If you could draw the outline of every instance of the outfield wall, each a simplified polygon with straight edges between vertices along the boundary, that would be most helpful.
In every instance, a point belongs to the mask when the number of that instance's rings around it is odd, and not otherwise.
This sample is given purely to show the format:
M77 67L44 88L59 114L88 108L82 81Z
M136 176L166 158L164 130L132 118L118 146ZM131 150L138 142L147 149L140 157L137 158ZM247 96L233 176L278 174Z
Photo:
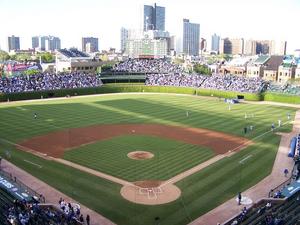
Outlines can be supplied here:
M100 87L90 88L69 89L55 90L42 91L32 92L16 93L8 94L0 93L0 102L13 101L34 99L49 98L62 97L71 96L88 95L97 94L131 92L143 92L166 93L174 93L195 95L202 96L210 96L226 98L235 98L239 95L244 95L245 100L254 101L272 101L277 102L299 104L300 102L300 96L296 96L283 94L272 93L268 92L260 94L254 93L244 93L228 91L224 91L207 89L197 89L189 87L158 86L146 86L141 84L137 85L133 84L108 84Z

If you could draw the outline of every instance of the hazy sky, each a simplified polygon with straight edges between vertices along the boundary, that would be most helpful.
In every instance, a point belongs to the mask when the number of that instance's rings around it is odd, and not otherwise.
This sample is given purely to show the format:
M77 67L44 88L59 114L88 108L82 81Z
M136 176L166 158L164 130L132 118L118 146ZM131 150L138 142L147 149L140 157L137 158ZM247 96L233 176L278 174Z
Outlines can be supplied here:
M81 47L81 37L86 36L95 36L99 38L100 49L106 49L110 47L120 48L120 28L123 26L127 28L137 28L141 27L142 21L142 6L145 4L154 4L155 1L141 0L0 0L0 45L1 49L7 50L7 36L12 35L20 36L21 40L21 48L25 49L31 47L31 37L37 35L52 35L61 37L62 47ZM211 34L216 33L224 37L242 37L248 39L263 39L286 40L288 43L288 52L293 52L293 50L300 47L300 31L299 26L300 4L300 0L157 0L158 5L166 6L166 28L171 34L178 35L182 29L182 19L187 18L196 23L200 23L200 33L201 37L207 38L210 44Z

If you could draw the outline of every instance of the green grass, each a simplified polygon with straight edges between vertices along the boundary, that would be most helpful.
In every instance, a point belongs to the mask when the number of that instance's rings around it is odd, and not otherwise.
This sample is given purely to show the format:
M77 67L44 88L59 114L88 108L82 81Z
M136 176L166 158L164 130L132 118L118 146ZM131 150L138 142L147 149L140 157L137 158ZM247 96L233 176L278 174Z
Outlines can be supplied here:
M23 169L80 202L102 214L118 224L131 225L139 224L144 225L152 225L156 216L160 216L162 225L181 225L187 223L232 197L239 191L249 188L270 173L276 154L280 137L273 133L269 133L255 140L255 144L232 156L219 161L175 184L182 190L182 197L174 202L159 206L151 206L137 205L124 200L119 193L121 186L52 161L45 160L21 151L15 150L13 146L5 141L18 142L31 137L67 128L87 126L97 124L140 123L153 123L204 128L220 131L244 137L243 130L245 126L254 125L254 131L244 136L250 139L270 130L271 125L281 119L283 123L287 122L287 113L291 113L292 119L295 113L295 109L277 106L246 104L233 105L229 112L228 105L215 99L207 99L190 96L158 95L153 94L145 95L114 95L36 102L20 102L0 105L0 155L6 158L5 151L10 150L12 156L9 160ZM133 141L126 140L116 143L112 140L111 144L124 146ZM286 133L291 130L291 125L286 125L279 130ZM43 166L41 170L28 163L24 159ZM243 165L238 162L249 155L252 156ZM35 111L39 115L37 120L32 119ZM185 117L188 109L190 117ZM108 143L103 142L98 144L102 146ZM147 145L143 142L134 144ZM162 148L168 140L164 140ZM192 158L190 164L195 163ZM248 116L245 120L245 112ZM201 150L196 154L201 154ZM158 143L163 140L157 140Z
M166 180L203 162L214 156L214 152L209 149L190 144L185 143L178 141L149 136L132 135L130 136L122 136L113 138L78 148L67 151L64 155L65 159L91 168L129 181L148 180ZM148 151L154 154L153 158L145 160L134 160L127 157L127 154L133 151Z

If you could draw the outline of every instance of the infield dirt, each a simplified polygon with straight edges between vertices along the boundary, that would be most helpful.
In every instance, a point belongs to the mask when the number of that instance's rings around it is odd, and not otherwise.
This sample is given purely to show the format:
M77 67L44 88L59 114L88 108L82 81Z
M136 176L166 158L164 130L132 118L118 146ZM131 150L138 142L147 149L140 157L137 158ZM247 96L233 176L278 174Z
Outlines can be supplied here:
M117 124L115 125L99 125L77 128L72 128L43 135L34 137L21 142L17 147L24 150L29 149L57 158L61 158L65 151L85 145L123 135L150 135L179 141L200 146L204 146L213 150L217 154L223 154L229 151L237 151L252 143L248 139L206 129L163 125L155 124Z

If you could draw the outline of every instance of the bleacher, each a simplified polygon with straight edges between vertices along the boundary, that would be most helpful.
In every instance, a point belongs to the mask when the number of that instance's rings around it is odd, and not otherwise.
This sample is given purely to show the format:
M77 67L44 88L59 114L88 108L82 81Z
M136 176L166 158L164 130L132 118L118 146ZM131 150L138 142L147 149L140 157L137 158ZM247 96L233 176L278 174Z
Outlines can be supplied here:
M11 224L7 221L7 214L8 208L10 208L13 204L14 199L4 190L0 188L0 224L7 225Z
M75 48L70 48L72 49L67 50L69 49L62 49L58 50L59 52L69 58L80 57L89 57L89 55L85 54L86 53L80 51Z
M270 83L269 85L268 83L268 87L267 91L275 93L280 93L294 95L300 95L300 87L299 85L291 84L277 85L279 84Z
M73 213L67 213L58 207L54 205L50 204L44 204L45 198L41 195L35 192L29 188L12 176L12 175L0 170L0 225L19 225L23 224L30 225L83 225L78 220L79 214L75 214L75 212L81 212L73 210Z
M270 191L269 198L263 199L256 203L254 205L247 209L242 210L241 213L232 218L222 225L296 225L300 224L300 181L299 177L300 161L297 157L294 157L295 163L292 171L291 172L291 177L277 187Z
M235 224L242 225L283 225L293 225L300 224L300 193L299 191L289 198L285 200L273 200L275 199L262 200L258 203L249 209L245 215L241 214L227 222L223 225L231 225Z

